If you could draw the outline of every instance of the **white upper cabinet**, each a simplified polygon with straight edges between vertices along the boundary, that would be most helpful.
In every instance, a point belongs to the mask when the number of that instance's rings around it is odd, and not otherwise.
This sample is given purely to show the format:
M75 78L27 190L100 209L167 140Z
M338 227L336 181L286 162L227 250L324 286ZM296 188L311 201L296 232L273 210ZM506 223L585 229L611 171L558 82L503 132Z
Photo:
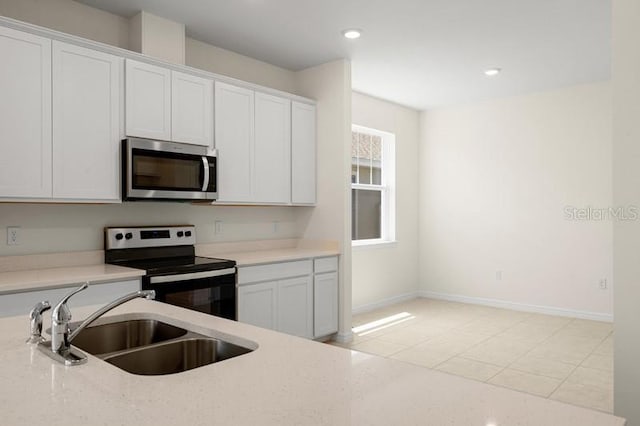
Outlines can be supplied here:
M279 97L256 92L255 97L255 182L254 201L264 203L280 203L285 204L290 202L291 172L291 104L290 100Z
M120 148L123 137L135 137L193 144L218 150L218 201L222 204L310 205L316 204L316 108L311 100L292 101L293 96L238 82L239 86L217 81L215 75L157 62L145 63L145 59L118 49L92 43L43 30L37 34L49 34L51 39L32 34L27 26L20 31L0 25L0 191L0 201L120 202Z
M213 148L213 81L183 73L172 71L172 93L171 132L173 141L206 146Z
M226 202L253 202L254 163L255 159L254 138L254 91L234 86L225 83L215 82L215 146L218 151L218 171L219 201Z
M126 134L129 136L180 142L213 147L213 80L199 77L132 60L126 60Z
M171 140L171 71L164 68L127 59L126 64L126 132L127 136L164 140Z
M0 66L0 197L51 197L52 186L51 175L51 40L6 28L0 27L0 57L2 58Z
M292 184L291 197L292 204L316 204L316 106L293 101L292 103L291 150L291 180Z
M119 184L119 153L122 98L121 90L123 59L109 54L54 41L53 48L53 198L118 201L120 197Z
M216 81L215 88L215 146L218 151L218 159L219 169L218 180L220 188L218 201L230 203L287 204L291 203L291 101L281 97L266 94Z

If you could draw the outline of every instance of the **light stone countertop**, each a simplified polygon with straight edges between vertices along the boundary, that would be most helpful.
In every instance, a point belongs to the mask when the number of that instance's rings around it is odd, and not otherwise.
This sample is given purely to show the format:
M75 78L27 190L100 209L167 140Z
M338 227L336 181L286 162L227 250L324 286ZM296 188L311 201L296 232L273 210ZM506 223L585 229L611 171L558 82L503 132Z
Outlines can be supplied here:
M278 262L291 261L330 256L336 256L340 253L336 250L319 249L309 248L281 248L282 249L248 251L227 253L213 253L209 254L205 251L198 254L207 257L214 257L235 260L239 267L249 266L268 263Z
M254 352L175 375L136 377L92 356L86 365L67 367L59 364L25 343L26 317L0 318L0 389L2 423L13 426L45 423L49 425L252 425L297 425L418 425L581 426L623 426L625 420L607 414L546 399L379 357L302 339L152 301L136 299L114 310L109 315L146 312L164 317L164 321L180 326L191 324L194 331L206 334L209 329L256 342L259 346ZM75 321L86 317L93 309L84 308L73 311Z
M0 295L19 292L64 287L85 281L102 282L125 280L143 276L146 271L101 263L105 252L97 251L40 254L32 255L6 256L0 257ZM221 258L235 260L239 267L268 263L290 261L339 255L339 250L326 245L317 247L283 247L278 244L293 244L295 240L283 240L275 243L271 242L212 244L197 245L197 256Z
M17 292L50 288L62 287L85 281L95 282L116 281L142 277L146 272L143 270L128 268L106 264L97 264L95 265L73 266L53 268L35 269L16 271L0 272L0 294L14 293Z

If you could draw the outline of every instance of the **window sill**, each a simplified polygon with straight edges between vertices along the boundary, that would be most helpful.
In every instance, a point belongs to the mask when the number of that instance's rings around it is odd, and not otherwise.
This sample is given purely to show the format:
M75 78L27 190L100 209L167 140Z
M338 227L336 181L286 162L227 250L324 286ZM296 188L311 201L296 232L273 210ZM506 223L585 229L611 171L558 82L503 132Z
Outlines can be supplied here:
M394 248L398 245L396 240L387 241L379 240L362 240L360 241L352 241L352 250L360 251L361 250L379 249L390 248Z

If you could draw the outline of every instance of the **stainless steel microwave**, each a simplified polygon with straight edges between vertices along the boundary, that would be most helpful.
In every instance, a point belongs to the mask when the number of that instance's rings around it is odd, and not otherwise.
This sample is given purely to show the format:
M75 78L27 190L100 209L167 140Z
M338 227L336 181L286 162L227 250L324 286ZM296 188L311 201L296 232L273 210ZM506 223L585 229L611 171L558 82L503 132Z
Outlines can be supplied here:
M122 171L123 195L124 200L206 201L214 201L217 197L217 164L216 151L203 146L136 138L123 139Z

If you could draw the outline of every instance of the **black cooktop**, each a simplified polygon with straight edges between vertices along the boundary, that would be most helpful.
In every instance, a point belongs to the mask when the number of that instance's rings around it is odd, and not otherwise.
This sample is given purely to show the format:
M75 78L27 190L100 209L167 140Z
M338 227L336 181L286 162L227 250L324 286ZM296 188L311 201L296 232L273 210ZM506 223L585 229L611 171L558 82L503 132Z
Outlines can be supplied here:
M147 271L147 276L151 276L168 275L216 270L231 268L235 267L236 262L232 260L194 256L186 256L182 257L176 257L149 259L127 260L117 262L118 265L128 267L145 270Z

